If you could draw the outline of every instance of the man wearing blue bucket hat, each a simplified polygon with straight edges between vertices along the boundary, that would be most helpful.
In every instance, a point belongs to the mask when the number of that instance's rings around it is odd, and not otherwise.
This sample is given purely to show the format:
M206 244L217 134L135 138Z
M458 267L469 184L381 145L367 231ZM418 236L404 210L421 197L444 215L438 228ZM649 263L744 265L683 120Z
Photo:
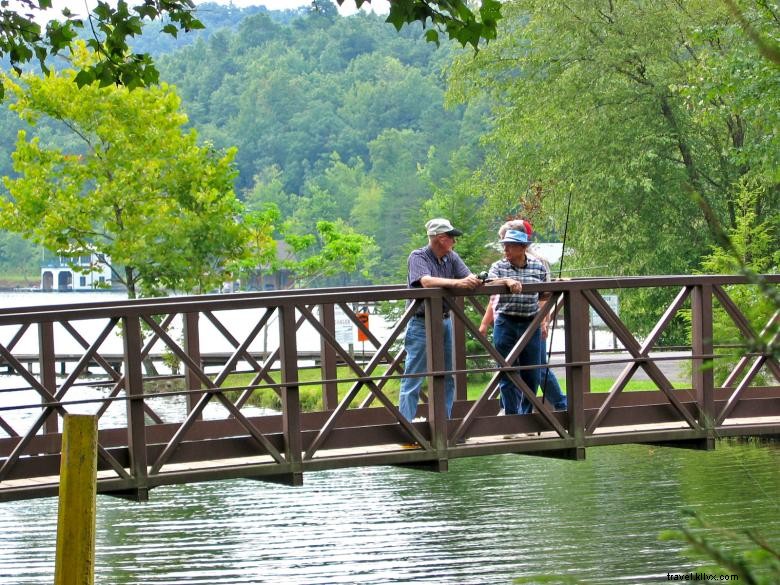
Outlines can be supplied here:
M548 402L557 410L567 410L568 404L567 397L563 393L555 372L549 368L549 356L547 351L548 323L543 320L541 325L542 339L540 358L540 363L546 367L540 369L540 386L543 392L543 400ZM528 220L522 219L511 219L503 224L498 231L499 240L503 238L508 230L513 229L524 231L532 242L532 227ZM494 310L493 305L497 300L497 295L493 295L487 306L479 329L482 334L487 335L488 327L493 325L494 317ZM550 265L544 257L534 253L533 242L526 255L541 261L550 273Z
M548 298L550 293L544 294L523 292L519 294L500 294L494 306L495 316L493 338L495 347L502 355L507 356L530 325L539 309L539 301ZM544 263L526 253L531 241L528 232L517 229L508 229L500 241L504 250L504 258L491 265L488 277L492 279L510 279L525 284L543 283L549 281L549 271ZM525 414L531 412L532 406L508 377L502 375L499 384L503 407L506 414ZM541 330L538 326L527 344L519 355L513 365L539 365L543 342ZM525 369L520 371L520 376L533 393L537 390L539 382L539 369Z

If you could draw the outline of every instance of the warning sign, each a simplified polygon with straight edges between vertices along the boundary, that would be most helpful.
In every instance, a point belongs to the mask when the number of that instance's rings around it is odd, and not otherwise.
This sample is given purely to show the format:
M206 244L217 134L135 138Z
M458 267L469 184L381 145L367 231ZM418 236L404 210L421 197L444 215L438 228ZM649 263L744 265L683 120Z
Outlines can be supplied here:
M339 307L335 307L335 336L336 340L342 347L346 348L353 343L353 334L354 326L351 320L347 316Z
M360 322L364 325L366 329L369 329L369 312L357 312L355 315ZM358 328L357 332L358 336L358 341L364 342L368 340L368 336L364 332L362 329Z
M604 294L603 298L613 311L619 316L619 299L617 295L609 294ZM606 327L606 324L598 313L591 306L590 308L591 326L597 328Z

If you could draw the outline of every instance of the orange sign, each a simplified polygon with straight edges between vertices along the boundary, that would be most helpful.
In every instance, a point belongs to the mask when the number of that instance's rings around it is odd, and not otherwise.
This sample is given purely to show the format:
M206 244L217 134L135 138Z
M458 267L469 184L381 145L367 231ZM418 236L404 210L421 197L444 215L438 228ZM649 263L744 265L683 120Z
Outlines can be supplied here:
M355 315L367 329L369 328L369 313L365 312L359 312L355 314ZM359 327L357 332L358 336L358 341L363 342L368 340L368 337L364 331Z

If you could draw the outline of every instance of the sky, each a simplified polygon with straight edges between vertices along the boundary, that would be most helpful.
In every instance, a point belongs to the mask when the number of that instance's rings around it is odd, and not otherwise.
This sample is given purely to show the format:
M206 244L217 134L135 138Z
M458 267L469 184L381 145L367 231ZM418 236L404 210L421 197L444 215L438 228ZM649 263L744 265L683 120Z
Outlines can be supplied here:
M220 4L227 5L231 4L239 8L261 5L273 10L293 9L311 4L311 0L232 0L195 0L196 4L200 4L209 1ZM53 0L53 9L49 11L46 20L59 17L63 8L68 7L75 14L86 16L86 8L92 9L97 4L96 0ZM388 0L372 0L370 5L364 5L363 10L373 10L379 13L387 14ZM344 4L339 8L339 12L344 15L352 14L357 10L354 0L345 0ZM130 6L140 4L141 1L127 0Z
M258 5L262 5L272 10L282 10L294 8L311 4L311 0L236 0L231 3L238 7L242 7ZM371 10L380 13L388 13L388 0L371 0L371 3L362 7L363 10ZM346 0L339 9L339 12L344 15L353 14L357 9L354 0ZM226 0L208 0L221 4L229 4L230 2ZM196 0L196 3L201 3L203 0Z

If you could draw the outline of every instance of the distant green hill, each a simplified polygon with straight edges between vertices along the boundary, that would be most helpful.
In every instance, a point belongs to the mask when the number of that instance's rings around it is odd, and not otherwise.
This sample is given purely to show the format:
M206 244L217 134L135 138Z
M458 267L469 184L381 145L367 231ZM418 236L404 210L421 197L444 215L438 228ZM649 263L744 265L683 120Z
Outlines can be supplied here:
M263 6L251 6L242 8L212 3L204 3L197 6L197 17L205 25L205 29L182 33L175 37L161 32L163 24L158 21L147 24L142 35L132 40L131 45L134 52L149 53L154 57L173 52L194 43L200 39L207 39L214 33L223 29L235 30L243 19L256 14L266 14L273 20L281 24L288 23L301 14L301 10L287 10L283 11L269 10Z

